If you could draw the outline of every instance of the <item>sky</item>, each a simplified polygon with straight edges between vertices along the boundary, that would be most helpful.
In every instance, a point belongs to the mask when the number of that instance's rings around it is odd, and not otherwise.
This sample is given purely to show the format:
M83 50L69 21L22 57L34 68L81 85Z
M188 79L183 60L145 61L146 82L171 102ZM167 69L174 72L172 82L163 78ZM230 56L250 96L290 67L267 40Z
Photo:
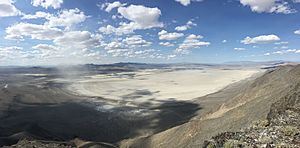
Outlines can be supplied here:
M80 64L93 63L98 64L122 62L165 63L178 63L182 62L195 63L219 63L237 61L271 61L275 60L300 61L300 0L121 0L117 1L111 0L0 0L0 65L46 65L69 64Z

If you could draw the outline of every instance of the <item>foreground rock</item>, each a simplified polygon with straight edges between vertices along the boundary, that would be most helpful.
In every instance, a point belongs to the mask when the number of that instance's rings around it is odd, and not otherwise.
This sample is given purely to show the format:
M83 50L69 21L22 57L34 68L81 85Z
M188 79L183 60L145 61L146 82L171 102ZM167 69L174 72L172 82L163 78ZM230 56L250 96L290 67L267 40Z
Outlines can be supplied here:
M32 140L26 139L20 140L17 144L10 146L4 146L4 148L115 148L117 147L111 144L98 142L85 141L77 138L73 140L67 142L49 141L36 140L30 139Z
M294 89L289 95L284 97L272 105L269 115L267 120L254 123L253 125L239 132L226 132L212 138L214 139L205 142L205 147L209 148L218 147L275 147L282 148L280 147L296 148L300 147L300 84L297 84Z

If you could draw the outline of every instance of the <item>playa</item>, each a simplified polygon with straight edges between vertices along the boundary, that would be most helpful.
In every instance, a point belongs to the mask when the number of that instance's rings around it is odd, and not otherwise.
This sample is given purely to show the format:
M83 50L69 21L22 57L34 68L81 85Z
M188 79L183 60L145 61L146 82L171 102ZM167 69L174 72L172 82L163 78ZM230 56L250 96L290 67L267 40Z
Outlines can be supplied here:
M204 70L185 70L171 71L155 70L141 71L130 73L125 73L117 75L93 75L73 82L67 89L70 91L80 95L98 97L102 97L106 99L117 100L123 100L139 102L148 102L146 101L158 102L171 99L179 101L184 101L207 95L219 91L228 85L250 77L260 71L256 69L250 69L246 70L242 69L238 70L210 69L206 69Z

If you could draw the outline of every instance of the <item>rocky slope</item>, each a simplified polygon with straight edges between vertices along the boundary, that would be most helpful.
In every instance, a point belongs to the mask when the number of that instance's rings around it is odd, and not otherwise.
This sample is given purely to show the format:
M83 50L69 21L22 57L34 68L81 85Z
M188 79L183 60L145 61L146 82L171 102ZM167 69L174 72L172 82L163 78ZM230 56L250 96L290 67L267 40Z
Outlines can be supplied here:
M241 133L241 138L253 133L260 133L264 135L269 134L265 132L274 133L276 125L284 126L282 135L277 135L278 139L291 138L290 141L287 140L286 143L296 140L290 136L298 136L297 131L299 128L295 125L299 119L299 116L297 115L298 109L289 110L292 105L299 106L295 104L299 99L300 69L300 65L296 66L288 65L289 66L284 66L268 71L263 75L253 80L237 84L218 93L199 98L195 100L201 104L209 103L211 101L215 101L219 99L225 99L226 103L219 105L216 109L212 110L206 114L200 114L189 122L179 126L151 136L126 140L121 143L121 147L202 147L205 141L211 137L227 131L237 132L241 129L252 125L254 121L264 120L268 118L270 123L260 129L255 130L255 126L244 132L244 136ZM229 139L235 139L238 134L225 133L225 137L229 136ZM225 143L218 144L219 140L216 140L217 146L223 146ZM287 122L292 124L281 125L282 123ZM257 140L257 137L253 136L252 140ZM290 111L293 116L288 115ZM287 135L283 132L289 133ZM282 137L280 136L289 136L287 137ZM296 118L294 120L290 118ZM241 139L236 139L238 141Z
M255 123L249 127L244 129L239 132L226 132L213 137L213 139L205 142L205 147L296 147L300 147L300 82L294 86L294 87L290 94L282 98L273 104L268 115L267 120L259 121Z
M11 146L5 146L2 148L115 148L117 147L111 144L98 142L85 141L77 138L76 139L69 141L62 142L54 141L48 141L29 139L23 139L18 142L18 143Z
M267 120L259 121L248 127L244 129L239 132L226 132L213 137L213 139L205 142L205 147L209 148L216 147L284 147L295 148L300 147L300 83L298 83L290 93L290 94L282 98L273 104L268 115Z

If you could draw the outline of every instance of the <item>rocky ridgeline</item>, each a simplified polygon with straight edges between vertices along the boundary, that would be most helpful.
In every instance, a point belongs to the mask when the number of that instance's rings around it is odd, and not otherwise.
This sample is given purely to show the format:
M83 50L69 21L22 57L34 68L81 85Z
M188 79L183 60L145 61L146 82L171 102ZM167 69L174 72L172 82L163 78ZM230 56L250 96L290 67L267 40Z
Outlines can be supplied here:
M227 148L244 147L270 148L300 148L300 84L297 84L292 92L288 96L284 97L272 105L267 120L255 122L253 125L244 129L239 132L228 132L222 133L214 137L210 140L205 142L204 147L209 148L216 148L223 147Z

